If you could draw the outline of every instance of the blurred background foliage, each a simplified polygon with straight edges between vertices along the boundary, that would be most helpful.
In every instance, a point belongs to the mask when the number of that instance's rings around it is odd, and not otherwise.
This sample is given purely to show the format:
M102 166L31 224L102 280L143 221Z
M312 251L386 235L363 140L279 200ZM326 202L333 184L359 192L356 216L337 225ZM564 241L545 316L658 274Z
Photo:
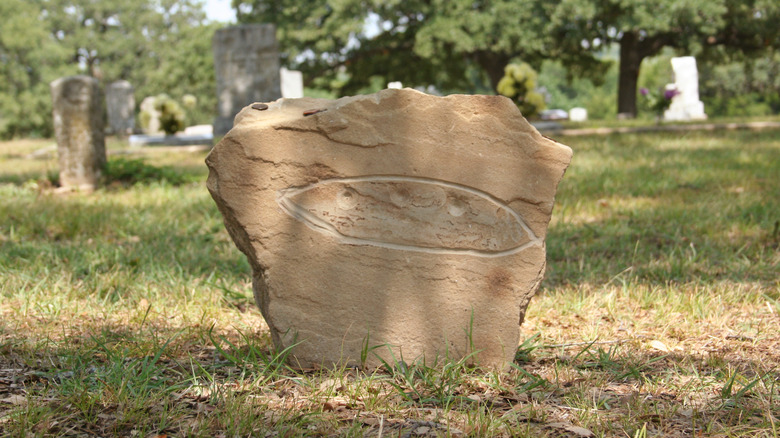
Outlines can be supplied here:
M393 81L434 93L495 93L507 65L527 63L538 75L535 92L545 97L546 108L586 107L591 119L614 118L618 113L642 117L652 116L637 95L639 87L655 89L673 81L669 58L681 55L696 55L700 74L700 95L710 116L762 116L780 113L780 3L774 0L658 0L652 3L584 0L355 0L231 0L239 24L261 22L276 24L282 66L303 71L307 96L332 97L377 91ZM86 74L98 78L104 85L123 78L134 86L137 106L146 97L165 93L179 102L186 95L196 96L196 104L187 110L188 124L211 123L217 108L211 40L215 29L226 25L207 21L202 0L1 0L0 5L0 138L52 136L50 82L63 75Z
M198 97L197 105L187 113L195 123L211 123L216 105L213 60L211 54L211 36L220 25L207 22L202 2L194 0L1 0L0 5L0 138L21 137L48 137L52 135L50 82L65 75L84 74L98 78L103 86L117 80L128 80L135 88L136 103L140 104L144 97L165 93L178 101L187 93Z

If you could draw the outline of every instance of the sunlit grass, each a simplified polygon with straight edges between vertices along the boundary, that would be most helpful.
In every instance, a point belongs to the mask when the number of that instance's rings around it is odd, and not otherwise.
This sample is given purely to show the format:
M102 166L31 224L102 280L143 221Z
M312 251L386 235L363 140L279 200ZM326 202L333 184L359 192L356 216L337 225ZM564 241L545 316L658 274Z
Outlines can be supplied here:
M575 150L574 160L561 184L547 241L548 274L521 327L524 342L509 373L486 372L460 363L389 363L387 369L367 371L344 368L302 371L290 369L272 348L267 328L251 299L250 268L230 240L205 186L204 152L146 148L127 156L125 144L111 140L111 159L144 157L147 164L174 167L182 181L152 180L133 185L117 183L91 194L56 194L44 182L56 168L56 156L30 157L51 140L0 143L0 424L0 436L365 436L626 436L780 436L780 254L780 179L780 135L778 131L732 132L646 134L559 138Z

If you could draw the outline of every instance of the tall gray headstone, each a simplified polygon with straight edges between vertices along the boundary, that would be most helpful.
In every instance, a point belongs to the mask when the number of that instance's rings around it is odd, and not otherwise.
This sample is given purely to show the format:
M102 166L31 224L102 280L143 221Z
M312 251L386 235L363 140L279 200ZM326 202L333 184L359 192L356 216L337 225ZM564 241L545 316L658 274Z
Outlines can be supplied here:
M60 173L60 183L63 188L73 188L83 190L92 190L97 186L106 163L102 98L98 81L91 77L81 75L61 78L50 83L53 102L53 118L58 150Z
M106 90L106 100L108 121L111 132L117 135L127 135L132 133L135 127L135 122L134 113L135 109L134 88L129 82L122 80L109 84Z
M218 105L218 115L214 123L214 136L223 135L232 128L235 115L244 107L254 102L268 102L281 98L280 72L279 59L275 34L275 26L271 24L252 24L224 28L216 31L213 40L213 51L216 74Z

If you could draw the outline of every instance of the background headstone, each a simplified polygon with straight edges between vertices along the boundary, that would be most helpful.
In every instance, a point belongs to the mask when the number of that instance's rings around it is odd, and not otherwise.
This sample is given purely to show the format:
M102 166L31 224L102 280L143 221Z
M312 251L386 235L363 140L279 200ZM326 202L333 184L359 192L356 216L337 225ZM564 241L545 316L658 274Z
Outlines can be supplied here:
M398 81L392 81L387 84L387 88L390 89L402 89L403 87L402 82Z
M704 104L699 100L698 83L698 74L695 57L690 56L684 57L677 57L670 59L675 76L675 82L673 87L680 93L673 97L670 107L664 114L664 120L700 120L708 118L704 111Z
M60 78L51 83L54 128L58 147L60 185L64 188L73 188L83 190L91 190L97 186L106 163L106 155L104 139L104 125L102 99L98 80L82 75Z
M106 99L108 122L111 132L117 135L128 135L132 133L135 127L135 122L134 113L135 109L134 88L129 82L123 80L110 83L106 90Z
M577 122L583 122L588 120L588 114L586 108L579 107L575 107L570 109L569 114L568 112L570 121Z
M281 94L283 98L299 98L304 97L304 89L302 71L290 70L283 67L280 70Z
M244 107L254 102L272 101L282 97L281 91L279 58L275 33L275 27L271 24L251 24L224 28L216 31L213 40L213 51L216 74L218 105L218 114L214 124L214 136L224 135L232 127L235 115Z
M139 108L140 112L139 117L143 118L142 125L143 132L147 135L155 135L162 134L162 131L160 121L160 112L155 107L156 99L155 95L144 98Z

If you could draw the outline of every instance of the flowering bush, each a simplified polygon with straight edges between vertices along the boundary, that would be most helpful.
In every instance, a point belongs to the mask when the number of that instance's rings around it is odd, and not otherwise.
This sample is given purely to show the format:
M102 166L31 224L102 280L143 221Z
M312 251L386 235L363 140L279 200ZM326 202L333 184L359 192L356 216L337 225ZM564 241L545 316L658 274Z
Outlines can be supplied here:
M651 110L655 112L658 117L662 117L664 112L668 109L674 96L675 96L681 93L675 88L659 88L658 92L653 92L646 88L641 88L639 93L647 98L648 104Z
M160 125L166 135L173 135L177 132L183 130L185 127L185 112L180 104L165 94L161 94L156 97L155 104L155 108L160 114Z
M536 86L537 74L529 64L525 63L519 64L510 64L505 67L505 76L498 82L497 87L498 93L511 99L516 103L524 116L529 117L539 114L545 106L545 100L543 95L536 91Z

